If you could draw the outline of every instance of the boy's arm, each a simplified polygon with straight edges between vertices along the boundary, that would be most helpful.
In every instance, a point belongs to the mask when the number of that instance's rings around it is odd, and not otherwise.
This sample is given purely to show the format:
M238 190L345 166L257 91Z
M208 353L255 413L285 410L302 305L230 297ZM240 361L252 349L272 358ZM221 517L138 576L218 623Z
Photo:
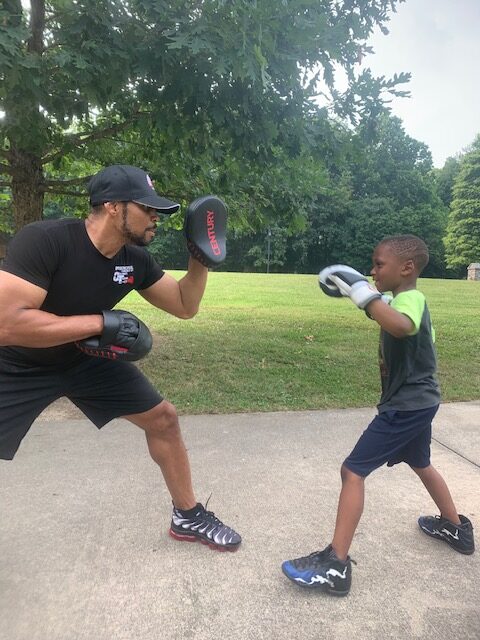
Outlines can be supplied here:
M415 325L409 317L393 308L380 299L375 299L369 303L367 307L368 315L374 320L388 333L397 338L403 338L411 335L415 328Z
M403 338L414 333L417 328L413 320L407 315L393 308L383 300L382 294L373 286L369 282L367 278L347 265L332 265L322 270L319 275L319 283L321 288L327 295L335 297L342 296L348 297L356 306L365 311L370 318L375 320L383 329L396 338Z

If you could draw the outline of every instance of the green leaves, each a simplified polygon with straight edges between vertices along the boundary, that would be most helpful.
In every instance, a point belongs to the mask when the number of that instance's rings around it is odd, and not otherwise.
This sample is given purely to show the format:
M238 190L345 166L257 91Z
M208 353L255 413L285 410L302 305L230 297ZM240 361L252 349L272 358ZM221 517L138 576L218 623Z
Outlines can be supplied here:
M3 147L39 157L50 175L48 163L67 153L70 161L91 158L94 164L131 161L142 166L151 165L167 189L175 189L186 198L202 189L220 189L238 203L237 228L258 229L264 221L282 218L289 233L305 224L313 198L314 171L308 160L311 118L325 121L326 116L312 99L321 80L334 89L335 68L344 68L352 84L345 96L336 96L336 113L353 122L373 121L382 109L382 101L409 78L402 74L390 80L373 78L368 72L355 77L355 66L373 27L384 25L397 0L261 0L171 0L45 0L32 0L30 15L19 0L5 0L0 13L0 110L6 114L0 125ZM336 155L334 135L320 144L326 158ZM259 204L252 215L243 215L249 199ZM24 187L43 198L41 179L37 184ZM313 70L313 80L305 83L305 70ZM15 163L13 152L8 161Z
M454 181L453 196L448 222L445 243L447 263L448 267L454 269L462 268L464 276L464 270L470 263L479 261L480 247L480 151L474 147L473 151L466 154L461 162L458 174Z

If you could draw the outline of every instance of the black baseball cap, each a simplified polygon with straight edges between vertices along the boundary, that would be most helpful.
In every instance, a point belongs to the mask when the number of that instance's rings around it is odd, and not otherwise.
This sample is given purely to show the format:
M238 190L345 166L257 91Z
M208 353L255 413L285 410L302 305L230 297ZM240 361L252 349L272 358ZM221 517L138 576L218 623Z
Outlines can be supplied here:
M150 176L144 170L128 165L112 165L105 168L91 178L87 186L90 198L90 205L95 206L108 202L126 202L131 201L160 211L167 214L173 214L180 208L179 204L158 195L155 190Z

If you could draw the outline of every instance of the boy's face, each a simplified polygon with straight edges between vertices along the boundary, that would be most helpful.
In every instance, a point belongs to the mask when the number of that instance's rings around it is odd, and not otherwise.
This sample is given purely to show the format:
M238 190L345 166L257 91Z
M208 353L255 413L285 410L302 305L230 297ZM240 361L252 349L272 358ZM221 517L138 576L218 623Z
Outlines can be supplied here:
M372 259L373 265L370 272L377 288L380 292L391 291L394 293L402 289L406 281L406 277L412 273L413 265L411 260L406 261L394 253L388 244L380 244L375 248Z

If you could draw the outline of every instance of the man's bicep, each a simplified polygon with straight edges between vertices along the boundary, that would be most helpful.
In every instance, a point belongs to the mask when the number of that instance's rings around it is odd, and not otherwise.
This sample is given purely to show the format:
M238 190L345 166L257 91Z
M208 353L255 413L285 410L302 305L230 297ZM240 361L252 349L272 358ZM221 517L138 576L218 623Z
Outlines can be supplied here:
M180 317L182 316L183 305L178 281L165 272L162 278L158 280L151 286L137 292L151 304L173 315Z
M40 309L48 291L19 277L4 271L0 271L0 308L6 312L16 309Z

